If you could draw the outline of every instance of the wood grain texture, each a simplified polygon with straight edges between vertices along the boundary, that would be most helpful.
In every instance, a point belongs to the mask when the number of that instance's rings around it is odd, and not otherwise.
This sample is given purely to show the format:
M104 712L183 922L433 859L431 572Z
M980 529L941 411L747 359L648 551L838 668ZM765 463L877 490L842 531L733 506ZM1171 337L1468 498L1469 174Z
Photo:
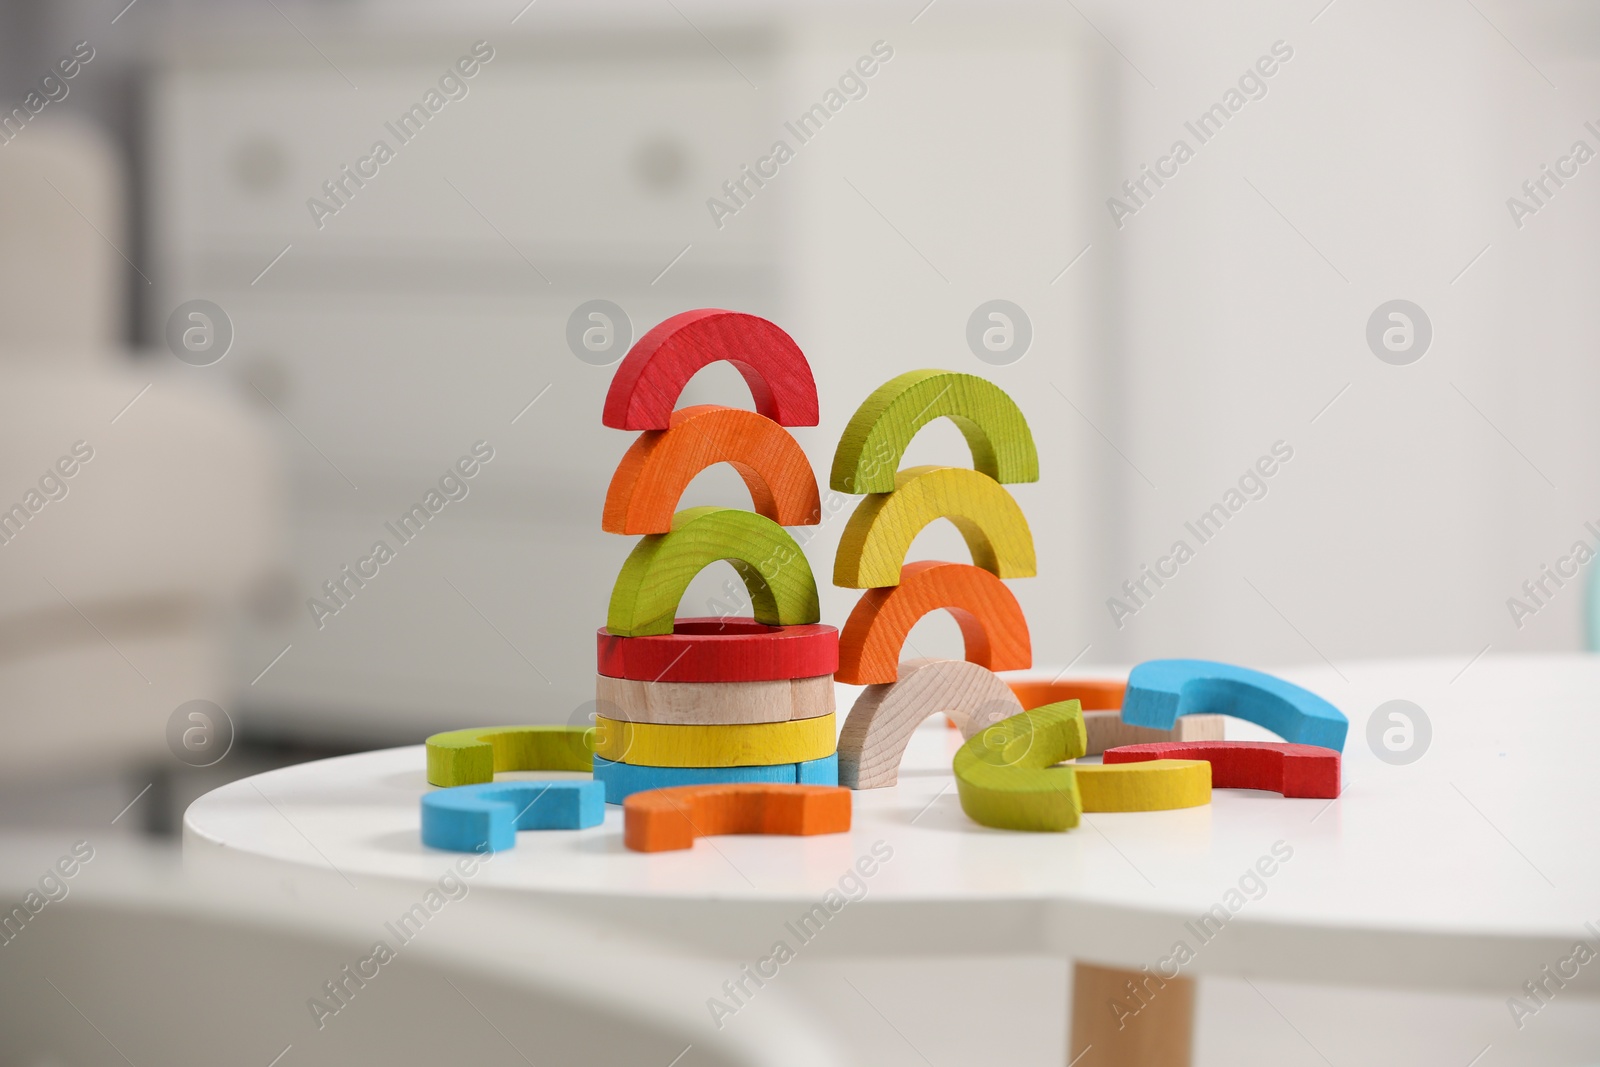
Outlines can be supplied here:
M834 584L852 589L895 586L911 543L924 527L942 517L950 520L961 532L977 565L1003 578L1031 577L1037 572L1032 534L1020 508L1001 484L973 469L921 465L898 472L894 491L869 495L858 504L843 532L835 559Z
M1209 804L1211 799L1211 765L1203 760L1177 759L1162 759L1150 761L1106 765L1079 764L1075 767L1083 812L1126 812L1168 810Z
M1067 701L1022 712L989 727L967 740L954 756L953 768L962 810L977 823L994 828L1034 832L1068 830L1079 824L1082 807L1074 766L1057 766L1083 754L1086 739L1079 702Z
M1022 412L1011 398L990 381L976 376L941 370L919 370L903 374L882 385L865 400L847 424L833 458L829 486L838 491L855 494L890 492L895 488L895 474L911 440L928 423L940 417L950 417L966 438L975 468L1001 483L1032 482L1039 479L1039 463L1034 440Z
M989 670L971 662L934 659L913 659L900 664L897 682L867 686L854 703L838 740L840 784L857 790L894 786L905 748L917 726L931 715L942 712L950 716L968 739L991 724L1015 716L1023 710L1011 690Z
M592 741L590 728L558 725L521 725L464 729L436 734L426 738L427 779L430 785L448 787L490 782L498 771L588 771L592 769Z
M828 786L769 784L690 785L635 793L624 801L624 843L630 850L650 852L691 848L696 837L727 834L811 835L848 832L851 824L852 804L849 789Z
M1120 711L1093 711L1084 713L1089 740L1087 755L1100 755L1109 749L1131 745L1174 741L1223 740L1225 717L1217 715L1191 715L1181 717L1170 731L1131 725L1123 721Z
M692 617L675 619L671 634L625 637L616 637L603 627L597 633L597 672L609 677L668 682L728 682L784 679L832 674L838 667L838 632L834 627L821 624L771 626L749 618Z
M756 412L702 404L673 412L670 430L644 432L625 453L610 482L603 510L602 529L619 534L657 534L669 532L675 510L687 486L703 469L719 463L728 463L740 474L750 492L754 510L782 526L812 525L821 521L819 489L810 463L797 441L783 427Z
M1193 1045L1196 981L1182 977L1164 978L1147 967L1140 972L1076 962L1073 970L1071 1024L1067 1055L1075 1067L1190 1067Z
M594 779L604 784L607 804L620 804L633 793L657 789L702 784L756 783L838 785L838 763L836 754L819 759L797 763L756 766L699 768L657 767L614 762L596 756L594 763Z
M956 618L964 638L966 659L994 671L1026 669L1033 664L1028 624L1015 597L999 578L983 568L968 564L918 560L902 567L897 586L867 590L859 599L840 635L838 681L854 685L891 683L898 677L898 662L908 633L923 616L941 608Z
M712 362L727 361L737 368L749 386L757 412L784 426L813 426L819 423L818 397L812 371L799 347L779 326L757 316L716 309L698 309L674 315L647 331L631 348L618 367L605 400L602 421L608 427L627 430L668 430L671 414L688 381L701 369Z
M596 675L596 699L607 715L621 721L678 725L721 725L782 722L831 714L835 711L835 689L833 676L759 681L692 683L639 681Z
M837 729L834 714L783 722L716 726L670 725L625 722L597 714L595 718L594 753L610 761L660 767L725 767L799 763L823 758L836 752Z
M1026 708L1077 698L1082 706L1089 744L1084 755L1095 756L1112 747L1168 741L1222 740L1224 736L1224 719L1219 715L1194 715L1182 717L1171 730L1160 730L1123 723L1120 712L1125 686L1122 680L1015 678L1006 680Z
M1314 745L1342 752L1348 729L1348 720L1335 706L1311 692L1263 672L1212 661L1171 659L1150 661L1137 666L1130 672L1122 710L1122 719L1129 724L1166 729L1171 728L1178 717L1196 714L1226 714L1258 724L1292 743Z
M575 830L599 825L604 819L604 785L593 780L565 781L495 782L453 787L422 795L421 802L421 836L424 846L461 852L502 851L513 847L518 830Z
M1286 797L1331 799L1339 795L1341 788L1341 754L1328 748L1277 742L1219 741L1192 741L1142 744L1112 748L1104 753L1103 762L1108 765L1167 759L1207 761L1211 766L1211 787L1216 788L1241 788L1276 791Z
M772 625L818 624L820 612L816 583L804 553L787 532L769 518L747 511L717 507L697 507L681 510L674 516L671 533L644 536L627 558L614 585L605 626L610 634L621 637L671 634L676 610L692 578L711 563L727 559L741 577L751 598L755 620Z

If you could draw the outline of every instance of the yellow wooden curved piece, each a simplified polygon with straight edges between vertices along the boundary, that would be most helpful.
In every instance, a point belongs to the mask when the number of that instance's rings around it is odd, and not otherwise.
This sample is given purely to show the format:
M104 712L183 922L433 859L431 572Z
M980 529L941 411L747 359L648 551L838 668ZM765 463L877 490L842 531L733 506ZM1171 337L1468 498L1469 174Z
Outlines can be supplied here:
M1211 764L1202 760L1163 759L1138 763L1105 765L1077 764L1074 769L1084 812L1124 812L1166 810L1205 805L1211 802ZM1145 774L1123 773L1125 767L1145 768Z
M1022 511L1006 489L988 475L968 468L917 466L898 472L893 492L867 495L856 508L842 535L835 560L834 584L848 588L877 588L897 585L905 556L918 533L936 519L947 518L957 526L969 546L975 564L1003 578L1031 577L1037 573L1032 535Z
M837 731L833 713L811 718L771 723L720 725L672 725L628 722L597 715L594 738L596 755L608 761L658 767L713 767L760 766L803 762L827 757L835 752Z

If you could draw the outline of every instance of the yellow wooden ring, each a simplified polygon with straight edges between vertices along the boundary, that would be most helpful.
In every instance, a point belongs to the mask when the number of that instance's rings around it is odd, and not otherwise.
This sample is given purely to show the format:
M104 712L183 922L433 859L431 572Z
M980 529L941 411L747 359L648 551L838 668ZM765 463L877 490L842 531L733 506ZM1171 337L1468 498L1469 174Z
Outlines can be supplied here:
M803 762L827 757L836 751L837 731L833 714L785 722L723 725L674 725L628 722L595 715L595 754L614 762L661 767L712 767L757 766Z
M1165 810L1205 805L1211 802L1211 765L1208 761L1164 759L1138 763L1103 765L1078 763L1073 766L1084 812L1123 812ZM1144 768L1146 773L1126 773L1122 768Z

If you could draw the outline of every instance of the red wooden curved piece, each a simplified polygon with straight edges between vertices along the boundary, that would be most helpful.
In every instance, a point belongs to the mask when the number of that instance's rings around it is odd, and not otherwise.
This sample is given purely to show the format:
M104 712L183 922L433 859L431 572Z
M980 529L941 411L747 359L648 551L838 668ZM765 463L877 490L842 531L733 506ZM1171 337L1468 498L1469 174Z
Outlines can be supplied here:
M1338 796L1341 788L1340 753L1325 747L1278 742L1220 741L1189 741L1140 744L1107 749L1103 756L1103 763L1112 764L1165 759L1203 760L1211 763L1213 788L1247 788L1280 792L1286 797L1331 799Z
M624 845L630 849L649 852L691 848L696 837L723 834L809 835L846 832L850 829L852 809L851 791L844 787L761 783L733 783L673 787L633 793L624 800Z
M920 560L903 566L897 586L870 589L859 599L840 635L838 682L861 685L896 682L901 651L912 626L925 615L937 609L947 609L962 628L966 659L994 671L1024 669L1032 665L1031 646L1027 622L1015 597L1000 579L984 568L968 564Z
M597 631L597 672L608 677L663 682L735 682L814 677L834 673L838 665L838 630L826 624L783 626L767 625L745 617L697 617L675 619L673 634L616 638L603 627Z
M815 475L801 446L783 427L755 411L700 404L673 412L670 430L644 432L627 451L612 478L605 501L601 528L608 532L626 534L669 533L674 512L687 486L702 470L725 461L738 471L751 493L755 511L783 526L811 525L820 522L820 498Z
M779 326L756 316L717 309L699 309L672 316L648 331L634 344L614 374L605 402L602 422L608 427L630 430L665 430L670 427L672 412L687 382L704 366L717 361L729 361L739 370L749 386L758 412L782 426L813 426L819 423L818 397L812 371L799 347Z

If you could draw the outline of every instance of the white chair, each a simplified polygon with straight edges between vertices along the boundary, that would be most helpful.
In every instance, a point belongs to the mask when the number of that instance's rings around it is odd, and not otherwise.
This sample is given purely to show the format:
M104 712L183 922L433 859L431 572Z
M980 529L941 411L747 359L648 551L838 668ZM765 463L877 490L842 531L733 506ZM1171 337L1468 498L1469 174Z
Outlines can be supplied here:
M124 767L165 753L165 721L177 706L195 698L225 702L240 682L227 660L227 616L273 569L279 551L280 481L269 439L255 424L256 415L205 386L203 372L166 355L136 361L123 340L126 280L146 284L125 262L124 183L116 158L97 133L67 124L32 125L0 150L0 613L0 723L8 742L0 748L0 774L9 785Z

